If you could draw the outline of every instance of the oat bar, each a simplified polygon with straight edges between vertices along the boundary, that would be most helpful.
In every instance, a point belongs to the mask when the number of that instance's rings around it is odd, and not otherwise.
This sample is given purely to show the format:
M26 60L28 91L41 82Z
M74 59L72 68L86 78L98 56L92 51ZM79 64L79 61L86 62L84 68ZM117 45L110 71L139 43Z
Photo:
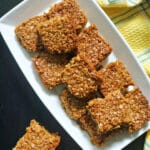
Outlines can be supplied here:
M121 94L120 90L117 90L110 93L103 99L96 99L92 100L88 103L88 107L87 109L92 119L97 125L97 130L100 132L106 132L121 128L121 126L125 126L127 127L129 132L134 132L140 129L146 121L150 120L149 116L150 112L148 101L141 92L138 88L137 88L125 95L125 97Z
M81 128L82 129L88 132L88 133L90 137L90 139L92 143L97 145L98 146L102 146L103 142L104 142L102 138L102 134L97 132L96 127L96 125L88 114L88 113L84 115L79 119L79 120L78 122Z
M96 126L95 122L93 121L88 113L85 114L80 118L78 122L81 128L82 129L88 132L88 133L90 137L91 142L96 145L100 147L102 147L105 143L107 139L119 133L124 131L124 128L122 127L119 129L115 129L111 131L103 133L98 132Z
M90 94L88 97L81 99L74 96L70 93L68 89L64 89L66 90L63 90L60 96L61 103L63 108L64 108L66 112L70 117L71 118L75 120L77 120L83 116L85 114L86 110L86 106L88 101L94 98L96 98L100 95L97 95L100 93L95 92Z
M19 140L16 145L13 149L14 150L55 150L58 145L59 145L60 141L60 136L57 134L53 133L49 133L43 126L39 125L39 123L34 120L32 120L31 119L30 126L26 128L26 132L24 136L21 138Z
M96 124L97 126L97 130L102 133L104 133L110 131L114 129L121 128L122 124L129 124L131 120L131 116L129 115L131 111L131 110L128 104L128 99L124 98L124 97L119 90L117 90L113 92L108 94L104 99L100 99L102 98L91 100L88 104L88 112L90 113L91 117Z
M150 120L150 107L148 103L148 101L144 95L142 93L139 88L137 88L129 92L125 95L125 98L128 99L128 103L130 107L131 110L130 115L132 120L131 121L129 125L129 132L133 132L138 130L142 128L142 127L145 122Z
M62 82L67 84L67 86L72 95L77 96L75 97L81 98L88 97L89 94L95 91L97 91L97 84L95 80L92 76L93 72L90 70L92 70L84 60L79 56L75 56L77 57L72 58L72 60L66 65L64 70L62 74Z
M77 36L76 31L73 24L71 19L70 19L65 16L63 17L56 17L49 20L41 23L38 27L38 32L41 38L41 40L46 50L51 53L65 53L70 52L76 48L76 40Z
M42 22L47 20L47 19L46 15L41 15L43 16L37 16L30 19L25 22L22 23L15 28L15 32L17 37L24 48L25 48L29 51L34 52L42 49L43 47L39 36L37 32L37 25Z
M63 1L57 4L56 4L49 10L48 15L50 19L54 17L59 16L63 17L64 15L68 17L72 17L72 22L74 22L75 28L78 32L84 27L87 21L87 19L84 13L80 8L81 7L77 4L76 0L63 0Z
M87 28L85 29L79 34L77 42L77 46L78 54L83 55L91 65L93 65L95 68L100 65L103 60L107 58L107 56L111 53L112 49L104 40L98 33L98 29L97 29L96 25L92 24Z
M68 62L69 61L67 57L67 55L56 55L58 54L53 55L46 52L42 52L37 55L37 56L33 58L33 61L35 68L39 75L41 80L45 86L46 88L51 89L57 85L61 83L61 75L63 70L65 66Z
M123 63L119 61L115 61L115 62L110 63L106 66L107 67L102 69L98 72L97 76L99 81L100 80L101 81L100 88L101 93L105 96L109 93L116 90L120 89L122 91L126 91L128 90L128 86L133 85L134 85L134 80L133 82L132 78L126 68Z
M86 110L87 100L84 99L84 100L77 98L70 93L66 88L62 93L60 97L61 103L63 107L67 113L70 117L71 118L76 120L80 118L84 113L85 115Z

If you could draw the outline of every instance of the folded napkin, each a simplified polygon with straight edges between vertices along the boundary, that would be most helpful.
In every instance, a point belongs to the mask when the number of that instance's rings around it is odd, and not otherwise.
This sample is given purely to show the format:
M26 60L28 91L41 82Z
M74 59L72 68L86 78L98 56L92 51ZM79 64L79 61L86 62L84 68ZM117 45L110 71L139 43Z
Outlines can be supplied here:
M137 5L143 1L141 0L98 0L99 4L103 7L132 7Z
M142 64L145 70L149 76L150 78L150 1L148 0L143 0L145 1L139 0L98 0L98 2L114 23L122 34L128 43L139 60Z
M149 76L150 78L150 1L148 0L97 0L98 2L111 19L117 27L126 40L137 57L143 66L145 70ZM150 150L150 130L149 130L146 137L144 146L144 150Z
M144 146L144 150L150 150L150 131L149 131L146 136L146 138Z

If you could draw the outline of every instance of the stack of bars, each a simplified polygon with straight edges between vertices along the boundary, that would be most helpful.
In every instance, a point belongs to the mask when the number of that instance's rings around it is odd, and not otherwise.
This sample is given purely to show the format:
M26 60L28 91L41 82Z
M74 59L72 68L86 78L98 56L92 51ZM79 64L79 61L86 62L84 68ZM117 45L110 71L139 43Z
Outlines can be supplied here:
M101 146L105 141L109 137L124 130L128 130L130 132L134 132L140 129L146 121L150 120L150 108L147 100L136 85L122 62L118 60L114 62L110 63L106 66L102 66L102 62L107 59L112 50L108 43L99 35L96 25L92 24L88 27L84 28L87 22L87 18L84 12L80 8L75 0L65 0L52 6L49 11L41 16L37 16L17 26L15 30L16 35L22 45L30 52L33 52L37 55L32 59L36 70L41 80L47 89L51 89L60 84L66 85L66 87L60 96L61 103L67 114L79 124L81 128L85 130L89 133L92 143Z

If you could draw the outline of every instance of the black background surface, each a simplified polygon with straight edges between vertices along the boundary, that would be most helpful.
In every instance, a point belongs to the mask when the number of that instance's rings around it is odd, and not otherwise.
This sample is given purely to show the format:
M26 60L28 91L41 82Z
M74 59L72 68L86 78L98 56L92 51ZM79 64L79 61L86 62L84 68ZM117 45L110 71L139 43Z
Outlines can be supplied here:
M72 139L63 129L52 116L39 99L35 94L21 72L12 56L11 55L1 35L0 36L0 150L8 150L12 149L15 145L17 140L24 134L26 128L29 124L30 120L34 118L43 125L51 132L59 132L62 138L60 146L59 145L58 150L80 150L80 148ZM0 17L3 15L20 2L22 0L6 0L4 1L0 0ZM144 142L145 134L144 134L123 150L143 150L143 146Z

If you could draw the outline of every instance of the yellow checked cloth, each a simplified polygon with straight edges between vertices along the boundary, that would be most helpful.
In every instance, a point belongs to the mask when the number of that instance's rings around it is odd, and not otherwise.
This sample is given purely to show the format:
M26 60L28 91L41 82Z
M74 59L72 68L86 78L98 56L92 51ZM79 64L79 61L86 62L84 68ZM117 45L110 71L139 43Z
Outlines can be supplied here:
M149 76L150 78L150 0L97 0L98 2L111 19L117 27L124 37L143 66L145 70ZM147 134L144 146L144 150L150 150L150 129Z
M104 11L109 15L111 19L115 24L126 40L142 64L145 70L149 76L150 78L150 0L143 0L145 1L139 0L98 0L99 4L103 7Z
M144 150L150 150L150 130L147 134L144 146Z

